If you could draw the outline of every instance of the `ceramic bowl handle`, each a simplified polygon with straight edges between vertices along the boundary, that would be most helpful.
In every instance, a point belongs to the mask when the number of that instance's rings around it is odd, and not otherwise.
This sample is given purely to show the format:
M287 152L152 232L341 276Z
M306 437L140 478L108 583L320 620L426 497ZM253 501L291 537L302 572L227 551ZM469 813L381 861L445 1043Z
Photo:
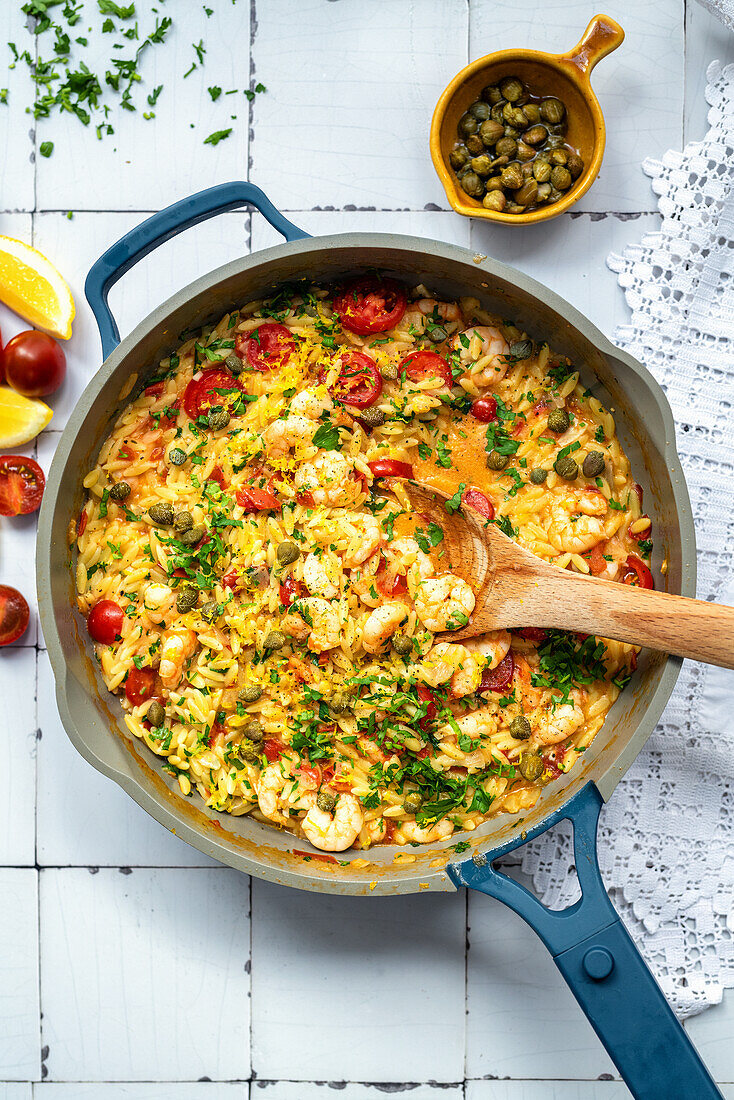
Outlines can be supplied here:
M613 19L606 15L600 14L593 17L578 44L560 59L575 67L581 73L588 76L599 61L623 43L625 34L621 26Z

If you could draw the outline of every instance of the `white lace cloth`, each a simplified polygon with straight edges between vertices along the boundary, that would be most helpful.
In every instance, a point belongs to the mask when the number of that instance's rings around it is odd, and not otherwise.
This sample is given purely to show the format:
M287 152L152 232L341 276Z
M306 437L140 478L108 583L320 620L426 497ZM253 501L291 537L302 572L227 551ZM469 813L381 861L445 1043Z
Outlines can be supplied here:
M648 366L667 392L677 427L678 448L690 491L698 540L698 597L734 605L734 385L734 65L724 70L716 61L708 69L709 132L704 140L643 165L659 198L662 229L607 260L617 275L633 314L630 322L616 330L615 341ZM734 983L734 674L686 661L671 700L654 734L602 812L599 841L601 867L610 895L679 1017L690 1016L721 1000L724 989ZM578 894L569 845L570 829L559 828L526 846L522 862L542 899L555 908Z

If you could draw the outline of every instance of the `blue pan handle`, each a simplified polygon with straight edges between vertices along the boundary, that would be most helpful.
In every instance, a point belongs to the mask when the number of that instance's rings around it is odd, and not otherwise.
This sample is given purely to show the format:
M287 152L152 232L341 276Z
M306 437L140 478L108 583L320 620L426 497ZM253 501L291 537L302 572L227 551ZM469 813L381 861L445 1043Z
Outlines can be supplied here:
M273 205L261 189L247 182L236 181L215 186L178 201L158 212L125 235L105 252L90 269L85 284L85 294L97 321L102 343L103 359L107 358L119 342L119 331L107 301L109 290L132 266L162 243L188 228L225 211L235 209L247 204L255 206L271 225L289 242L309 236L285 218Z
M637 1100L722 1100L722 1096L617 915L603 885L596 850L596 833L602 798L591 781L545 824L527 836L511 841L491 854L490 860L482 855L446 868L455 885L462 885L494 897L518 913L544 941L569 987ZM496 859L565 818L573 823L575 864L583 897L561 912L548 909L529 890L492 866Z

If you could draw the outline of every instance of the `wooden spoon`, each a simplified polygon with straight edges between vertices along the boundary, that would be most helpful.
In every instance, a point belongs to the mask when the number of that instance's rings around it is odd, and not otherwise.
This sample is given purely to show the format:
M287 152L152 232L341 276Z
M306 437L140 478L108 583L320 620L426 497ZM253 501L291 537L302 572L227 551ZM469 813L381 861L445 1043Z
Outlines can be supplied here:
M407 481L403 484L415 511L426 513L442 527L451 570L467 580L475 594L476 605L467 627L442 634L442 640L458 641L494 630L516 627L552 627L609 638L734 669L734 608L596 578L558 568L524 549L465 503L460 511L450 515L444 505L449 496L434 488Z

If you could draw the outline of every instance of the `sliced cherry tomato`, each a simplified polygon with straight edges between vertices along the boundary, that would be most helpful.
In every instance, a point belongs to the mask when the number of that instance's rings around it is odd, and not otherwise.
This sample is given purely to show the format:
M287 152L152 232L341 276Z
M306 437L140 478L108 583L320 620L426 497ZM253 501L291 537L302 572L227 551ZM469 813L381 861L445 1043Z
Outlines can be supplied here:
M381 279L377 277L362 277L349 283L334 297L333 306L344 328L352 332L362 335L386 331L397 324L405 312L407 301L404 289L396 282L390 278Z
M390 477L395 477L411 479L413 476L413 469L412 464L397 460L385 458L381 458L368 463L370 470L375 478Z
M17 640L24 632L28 626L30 613L28 603L19 591L9 586L0 585L0 646L7 645Z
M648 567L641 559L634 555L629 555L626 560L622 576L622 582L631 586L636 586L647 589L654 589L654 582L652 574Z
M8 384L19 393L25 396L34 398L46 396L55 392L64 380L66 369L66 358L63 350L57 341L47 334L34 330L27 330L16 335L6 345L3 352L5 376Z
M403 594L407 592L407 580L405 576L393 570L387 566L383 559L378 568L375 580L375 584L378 592L387 597L390 597Z
M432 720L436 717L438 710L435 693L423 684L418 684L416 688L419 701L427 704L425 716L417 722L422 731L427 728Z
M252 367L263 372L283 368L297 349L295 340L290 330L282 324L268 322L258 327L255 334L239 334L235 340L235 352L241 357L246 359Z
M211 749L215 744L222 739L225 733L225 729L223 725L215 721L212 726L209 734L207 738L207 746Z
M272 763L279 758L285 748L282 743L276 739L270 738L265 740L263 747L263 752L269 762Z
M404 372L410 381L420 381L428 377L440 377L445 385L450 388L453 386L453 377L451 369L447 361L441 356L434 352L428 351L418 351L410 354L401 361L398 369L400 373Z
M4 359L4 350L2 344L2 334L0 331L0 384L5 382Z
M93 607L87 618L87 626L90 636L97 642L107 645L113 644L116 638L121 632L124 619L124 613L117 603L111 600L102 600Z
M471 409L471 413L479 422L488 423L497 420L497 400L493 397L483 397L476 399L472 404Z
M144 390L144 394L147 396L152 396L156 397L161 395L163 393L165 386L164 379L148 386Z
M213 368L192 379L188 384L185 391L183 401L184 409L191 420L196 420L198 416L206 413L213 406L225 406L233 404L243 386L225 370L221 368ZM224 393L216 391L230 391Z
M279 584L279 595L280 603L286 607L290 607L295 600L303 597L306 593L305 586L291 575L289 575Z
M635 483L633 486L635 492L637 493L640 506L641 507L643 502L643 498L644 492L643 487L639 483Z
M0 515L9 516L32 513L39 508L45 485L45 476L40 466L33 459L15 455L0 456Z
M629 537L637 542L644 540L649 539L651 531L652 525L650 518L646 513L638 518L642 519L646 519L649 525L636 533L632 533L632 531L628 530ZM0 459L0 464L2 463L2 459Z
M528 627L519 629L513 631L525 640L530 642L538 646L542 645L547 639L547 631L541 628Z
M495 510L493 504L484 493L473 487L466 490L463 494L461 499L462 503L467 505L488 521L494 520Z
M366 408L371 406L378 400L383 388L382 378L374 361L366 354L356 351L347 351L340 356L341 360L340 373L335 383L328 389L333 398L347 405L357 408ZM326 375L326 371L323 371L321 381Z
M81 537L87 525L88 519L88 514L85 508L83 508L79 515L77 523L77 537Z
M137 669L134 665L128 673L125 683L125 694L127 699L132 705L137 706L151 698L155 683L155 671L151 668Z
M236 502L248 513L263 511L272 511L277 512L281 511L281 503L273 494L266 490L250 486L237 491L235 495Z
M208 476L208 480L214 481L218 485L221 490L225 490L227 486L221 467L217 464Z
M501 691L508 687L512 680L514 671L514 659L511 649L500 663L493 670L486 670L483 672L480 684L477 690L480 693L491 691Z
M589 562L591 574L598 577L605 572L607 564L603 554L602 545L597 543L589 553L582 555Z
M222 587L231 589L235 589L241 585L239 571L235 568L230 570L222 576L221 581Z

